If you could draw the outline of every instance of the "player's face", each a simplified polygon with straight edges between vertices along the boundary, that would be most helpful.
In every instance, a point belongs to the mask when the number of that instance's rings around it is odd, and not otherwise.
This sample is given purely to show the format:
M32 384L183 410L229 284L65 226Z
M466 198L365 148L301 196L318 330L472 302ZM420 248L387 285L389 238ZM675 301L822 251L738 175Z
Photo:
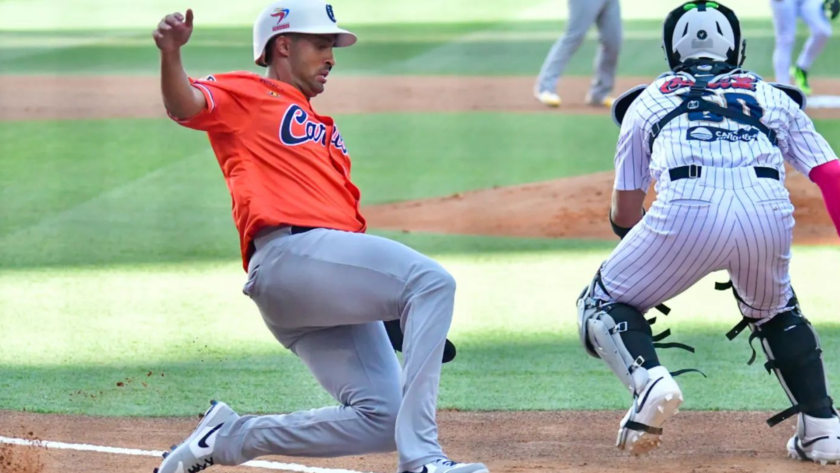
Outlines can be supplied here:
M327 76L336 63L333 52L337 37L336 35L316 35L302 34L296 36L291 45L290 61L292 74L295 82L302 92L309 97L313 97L323 92L327 81Z

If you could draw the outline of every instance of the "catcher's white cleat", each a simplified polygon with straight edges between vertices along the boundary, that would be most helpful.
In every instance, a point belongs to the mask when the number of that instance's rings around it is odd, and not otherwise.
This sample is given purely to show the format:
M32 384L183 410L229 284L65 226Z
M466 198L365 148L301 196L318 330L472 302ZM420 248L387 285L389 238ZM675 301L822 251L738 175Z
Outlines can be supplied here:
M816 418L803 414L799 414L796 434L788 441L787 448L791 458L819 463L823 465L830 464L840 464L840 420L836 416L828 419Z
M661 441L662 425L669 419L678 413L678 409L683 401L683 395L678 385L666 368L660 366L648 370L649 380L642 392L634 398L633 404L621 422L616 445L619 449L627 450L634 455L642 455L658 447Z

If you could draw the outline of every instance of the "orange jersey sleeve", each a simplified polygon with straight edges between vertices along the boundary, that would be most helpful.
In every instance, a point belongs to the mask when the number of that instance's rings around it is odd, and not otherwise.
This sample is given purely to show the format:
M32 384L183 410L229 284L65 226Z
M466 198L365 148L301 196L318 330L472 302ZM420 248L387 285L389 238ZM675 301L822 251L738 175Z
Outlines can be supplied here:
M220 133L230 133L238 131L246 127L252 118L248 113L246 106L248 89L240 87L243 80L235 76L227 75L218 76L221 80L217 79L213 74L201 79L189 78L191 85L201 91L205 98L207 105L205 109L195 116L185 120L180 120L170 115L173 120L186 127L207 132Z
M345 143L332 118L317 114L306 97L291 85L246 72L235 72L190 80L192 85L200 89L207 99L207 109L186 120L172 119L183 126L207 132L211 144L231 195L233 220L239 232L243 265L245 269L254 250L252 242L258 231L267 226L286 225L327 228L355 232L365 232L367 223L359 211L360 191L350 180L351 162Z

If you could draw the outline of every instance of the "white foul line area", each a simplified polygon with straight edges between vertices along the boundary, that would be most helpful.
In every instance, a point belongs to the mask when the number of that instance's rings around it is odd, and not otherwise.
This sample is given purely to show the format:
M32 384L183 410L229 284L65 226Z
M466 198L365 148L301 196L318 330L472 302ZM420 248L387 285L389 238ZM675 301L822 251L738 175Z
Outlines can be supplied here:
M77 444L49 441L31 440L16 438L11 438L0 436L0 444L5 444L45 448L48 449L80 451L135 456L143 456L160 458L165 451L154 451L82 444ZM312 467L303 465L268 461L251 461L241 465L247 467L281 471L304 473L364 473L353 470Z

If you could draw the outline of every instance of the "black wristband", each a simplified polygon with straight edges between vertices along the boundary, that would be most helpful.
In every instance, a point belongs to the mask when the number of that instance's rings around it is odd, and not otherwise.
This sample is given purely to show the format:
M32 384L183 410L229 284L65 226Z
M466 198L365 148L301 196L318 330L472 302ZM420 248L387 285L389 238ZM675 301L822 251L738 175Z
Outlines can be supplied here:
M613 232L622 239L632 230L632 227L628 228L623 227L619 226L613 221L612 217L612 213L611 208L609 214L609 219ZM642 208L642 218L646 214L645 210L646 209Z

